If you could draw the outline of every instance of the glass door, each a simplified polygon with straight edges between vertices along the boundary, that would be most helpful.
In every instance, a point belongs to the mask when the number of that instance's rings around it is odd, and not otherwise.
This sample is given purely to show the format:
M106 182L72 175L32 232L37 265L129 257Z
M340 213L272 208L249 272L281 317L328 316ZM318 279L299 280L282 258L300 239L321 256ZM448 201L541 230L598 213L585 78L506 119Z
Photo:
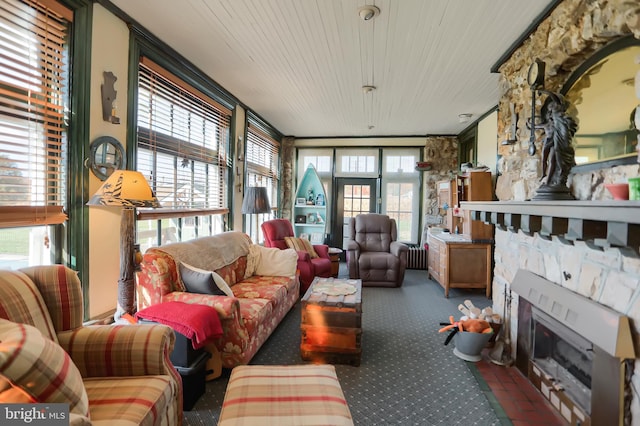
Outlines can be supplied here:
M351 218L361 213L372 213L376 212L377 197L377 179L371 178L338 178L336 181L336 197L334 206L336 206L336 216L332 226L332 245L341 248L345 251L349 237L349 223Z

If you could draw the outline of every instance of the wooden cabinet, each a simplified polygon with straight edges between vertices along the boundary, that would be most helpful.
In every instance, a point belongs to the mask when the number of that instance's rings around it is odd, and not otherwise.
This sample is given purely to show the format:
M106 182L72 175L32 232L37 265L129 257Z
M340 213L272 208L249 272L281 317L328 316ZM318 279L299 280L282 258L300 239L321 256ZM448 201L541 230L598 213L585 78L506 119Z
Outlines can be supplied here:
M448 298L449 288L484 288L488 299L491 295L491 265L492 243L484 243L472 242L468 236L446 233L430 234L428 236L429 252L428 269L429 277L438 282L444 289L444 295Z
M489 201L493 200L493 188L491 172L470 172L457 178L458 189L455 203L458 207L462 201ZM488 242L493 240L494 230L492 225L477 221L471 219L471 212L467 210L460 210L459 216L462 218L462 228L460 232L468 236L474 241L479 241Z
M482 222L472 220L470 211L460 209L460 201L491 201L493 198L493 188L491 174L490 172L471 172L466 174L457 176L455 179L441 181L437 182L438 207L446 211L445 216L445 227L452 233L456 233L456 228L458 233L467 235L474 241L491 241L493 238L493 226Z
M491 294L492 252L492 246L494 235L493 225L488 225L480 221L472 220L470 211L460 209L460 201L489 201L493 199L493 186L490 172L471 172L449 180L437 182L439 208L446 210L445 226L450 232L434 234L429 233L428 238L429 247L428 262L429 277L441 284L447 298L450 288L484 288L488 298Z
M428 235L427 240L429 246L428 259L428 273L430 278L438 282L441 282L441 278L440 273L441 269L440 264L440 251L442 243Z

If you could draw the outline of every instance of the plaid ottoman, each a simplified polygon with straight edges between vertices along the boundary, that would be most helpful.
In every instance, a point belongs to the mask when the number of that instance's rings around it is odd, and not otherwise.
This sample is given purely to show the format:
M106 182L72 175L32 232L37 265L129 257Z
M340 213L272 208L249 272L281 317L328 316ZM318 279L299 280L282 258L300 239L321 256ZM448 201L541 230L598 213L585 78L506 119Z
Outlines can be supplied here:
M252 425L261 426L265 425L292 426L315 425L353 425L351 415L336 375L334 365L297 365L295 366L237 366L232 371L227 388L218 425L222 426L237 425Z

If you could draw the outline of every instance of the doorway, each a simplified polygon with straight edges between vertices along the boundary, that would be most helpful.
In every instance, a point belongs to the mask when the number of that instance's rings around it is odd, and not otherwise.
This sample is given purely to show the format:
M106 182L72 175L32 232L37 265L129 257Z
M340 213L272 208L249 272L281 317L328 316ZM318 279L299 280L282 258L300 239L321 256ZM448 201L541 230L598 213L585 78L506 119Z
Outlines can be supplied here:
M373 178L336 178L336 198L334 202L336 216L332 222L331 237L331 245L346 250L347 243L349 238L349 222L351 218L361 213L372 213L376 212L377 193L377 179Z

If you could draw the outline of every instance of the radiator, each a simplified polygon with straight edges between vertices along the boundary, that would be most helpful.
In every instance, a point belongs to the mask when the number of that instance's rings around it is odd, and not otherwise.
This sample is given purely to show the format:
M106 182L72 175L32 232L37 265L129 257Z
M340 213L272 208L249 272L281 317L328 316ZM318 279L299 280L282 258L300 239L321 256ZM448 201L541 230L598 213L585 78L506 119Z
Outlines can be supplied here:
M428 267L428 250L423 248L417 247L410 247L407 254L407 269L421 269L426 270Z

